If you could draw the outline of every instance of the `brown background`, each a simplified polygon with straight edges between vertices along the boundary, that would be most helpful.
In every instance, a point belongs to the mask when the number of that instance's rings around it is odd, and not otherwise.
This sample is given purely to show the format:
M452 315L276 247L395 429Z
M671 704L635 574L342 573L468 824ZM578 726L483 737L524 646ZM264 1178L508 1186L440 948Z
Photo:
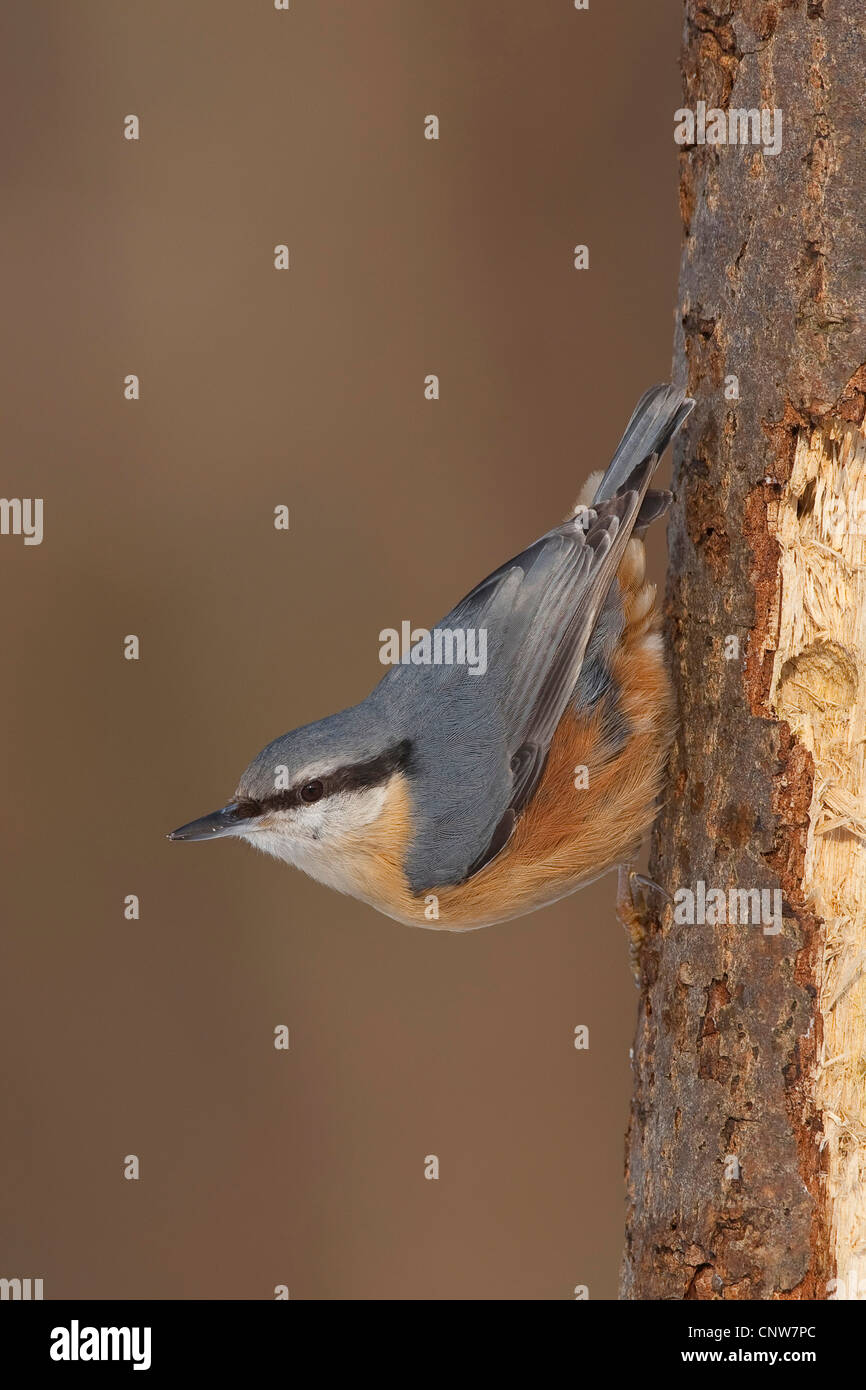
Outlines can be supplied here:
M605 463L639 392L668 373L679 242L673 112L679 104L679 2L527 0L297 0L282 14L267 0L153 0L138 6L83 0L71 6L9 6L3 64L5 326L2 368L3 495L45 497L44 545L0 537L4 647L2 1117L0 1276L44 1277L46 1297L270 1298L280 1282L298 1299L565 1299L583 1282L594 1297L614 1296L621 1241L623 1145L635 1003L624 934L613 915L614 879L536 915L462 937L407 929L238 844L169 845L166 830L225 802L248 759L276 734L360 699L379 677L377 632L406 618L430 626L472 583L566 513L587 470ZM124 634L140 635L141 661L122 660ZM590 245L590 271L572 270L574 243ZM142 400L123 401L123 376L140 375ZM291 246L290 272L272 269L275 243ZM141 921L123 920L125 894L141 895ZM126 113L141 117L140 142L121 138ZM272 529L276 504L291 507L289 534ZM424 401L423 378L440 374L441 401ZM273 1050L276 1024L290 1025L291 1052ZM440 116L440 142L423 140L423 117ZM440 1181L423 1180L425 1154L440 1156ZM122 1179L128 1153L141 1157L141 1181ZM577 1023L590 1026L590 1052L571 1045Z

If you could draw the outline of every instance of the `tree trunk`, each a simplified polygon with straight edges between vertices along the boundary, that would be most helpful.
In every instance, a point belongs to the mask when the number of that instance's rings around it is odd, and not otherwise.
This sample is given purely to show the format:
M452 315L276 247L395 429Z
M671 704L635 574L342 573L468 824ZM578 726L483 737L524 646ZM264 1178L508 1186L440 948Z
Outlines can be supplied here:
M628 1217L621 1292L625 1298L710 1299L866 1297L866 447L866 237L863 93L866 81L864 0L686 0L683 106L696 113L695 138L701 138L699 101L729 113L736 108L782 110L782 144L774 155L755 143L697 144L680 152L684 231L674 375L698 400L677 450L665 624L681 719L665 802L655 831L650 873L675 902L651 899L639 952L640 1002L634 1056L634 1094L627 1149Z

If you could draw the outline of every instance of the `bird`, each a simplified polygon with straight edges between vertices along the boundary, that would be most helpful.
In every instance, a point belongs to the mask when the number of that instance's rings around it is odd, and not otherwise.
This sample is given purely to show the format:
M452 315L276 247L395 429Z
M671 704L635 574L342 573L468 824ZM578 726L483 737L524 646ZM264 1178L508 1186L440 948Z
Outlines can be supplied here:
M369 696L357 705L277 737L252 759L228 804L169 833L169 840L184 842L236 837L405 924L461 932L516 918L563 898L633 857L654 818L676 725L673 695L665 660L655 586L646 579L643 534L670 507L671 493L649 487L661 457L695 404L682 390L663 383L647 390L636 405L607 469L590 474L570 515L481 581L444 617L431 634L485 633L486 667L423 656L392 664Z

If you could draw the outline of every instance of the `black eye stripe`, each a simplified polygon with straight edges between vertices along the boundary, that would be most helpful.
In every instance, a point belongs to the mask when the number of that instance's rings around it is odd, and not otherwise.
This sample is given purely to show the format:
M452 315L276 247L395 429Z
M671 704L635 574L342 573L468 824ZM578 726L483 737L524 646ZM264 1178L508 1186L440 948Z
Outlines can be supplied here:
M294 787L273 793L263 798L240 798L235 814L238 819L253 818L269 810L294 808L299 805L318 801L340 792L365 789L383 783L397 771L409 771L411 764L412 745L410 740L404 740L384 753L364 762L345 766L319 778L312 778ZM321 793L305 797L304 792L321 785Z

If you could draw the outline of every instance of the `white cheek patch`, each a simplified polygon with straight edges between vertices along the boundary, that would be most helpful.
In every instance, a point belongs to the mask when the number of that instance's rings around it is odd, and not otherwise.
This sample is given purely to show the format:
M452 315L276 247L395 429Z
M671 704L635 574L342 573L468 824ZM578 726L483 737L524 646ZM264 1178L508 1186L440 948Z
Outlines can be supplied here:
M327 816L327 803L322 803L321 808L326 818L340 834L346 834L374 823L379 819L385 807L388 796L388 783L380 783L361 792L355 792L332 799L334 814L332 818Z
M252 846L279 859L283 859L290 863L296 863L295 859L290 853L290 842L273 829L260 828L240 832L240 837Z
M334 795L312 804L302 804L285 815L285 827L279 826L279 832L306 842L312 841L338 850L348 837L376 821L384 809L387 793L386 786L382 784L367 789Z
M374 787L324 798L320 802L303 805L275 815L271 826L250 829L241 833L243 838L260 850L292 864L311 876L344 892L353 892L355 888L355 870L351 861L363 841L363 831L378 820L387 802L387 783Z
M279 819L285 820L285 833L308 839L317 840L321 838L326 825L327 819L325 812L325 801L317 803L303 804Z

